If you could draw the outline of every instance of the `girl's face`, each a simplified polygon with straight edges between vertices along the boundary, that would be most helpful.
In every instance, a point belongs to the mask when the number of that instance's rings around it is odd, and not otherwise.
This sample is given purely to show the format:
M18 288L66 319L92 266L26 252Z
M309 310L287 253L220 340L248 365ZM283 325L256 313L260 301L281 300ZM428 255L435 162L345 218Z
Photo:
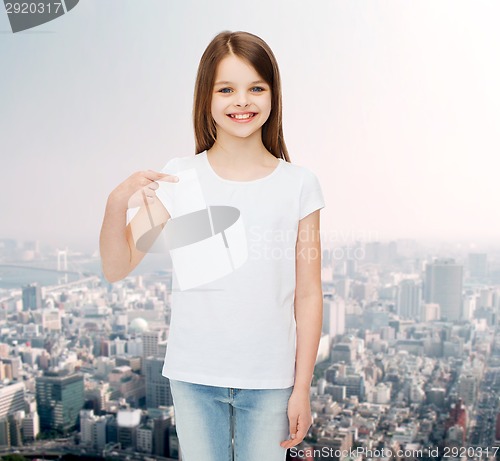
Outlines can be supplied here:
M222 131L229 135L241 138L245 138L257 133L261 136L261 128L269 117L271 110L271 88L256 71L253 67L239 57L232 55L228 55L220 61L217 69L211 104L211 112L216 124L218 136Z

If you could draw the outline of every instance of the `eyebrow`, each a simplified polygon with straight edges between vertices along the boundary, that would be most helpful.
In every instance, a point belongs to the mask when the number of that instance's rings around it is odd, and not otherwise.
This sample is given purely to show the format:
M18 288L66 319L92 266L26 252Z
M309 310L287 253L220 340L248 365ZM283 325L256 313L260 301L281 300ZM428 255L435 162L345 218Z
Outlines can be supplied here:
M250 85L259 84L266 84L268 83L262 80L256 80L258 81L251 82ZM220 82L216 82L215 85L224 84L231 84L234 82L226 81L218 81Z

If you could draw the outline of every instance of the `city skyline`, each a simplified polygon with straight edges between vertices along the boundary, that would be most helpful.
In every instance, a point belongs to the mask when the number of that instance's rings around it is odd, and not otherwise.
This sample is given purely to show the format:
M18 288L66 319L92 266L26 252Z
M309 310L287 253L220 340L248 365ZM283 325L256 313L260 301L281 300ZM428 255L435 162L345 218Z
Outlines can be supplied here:
M323 314L322 329L309 396L314 421L302 443L288 453L295 460L327 459L338 461L337 450L369 457L373 449L432 454L465 446L480 455L487 446L495 450L500 440L499 372L500 354L500 290L497 254L469 252L456 259L442 257L422 245L413 248L388 244L366 243L364 260L338 264L331 251L324 252L322 266ZM170 381L160 376L168 347L172 310L172 270L132 276L111 284L101 276L82 277L77 281L67 280L45 287L35 284L4 290L0 302L1 331L0 340L0 449L4 452L33 453L112 454L116 459L166 456L173 460L180 458ZM313 452L317 453L311 459L297 453ZM0 252L0 260L7 260L5 247ZM213 321L220 319L214 311ZM245 303L235 303L236 309Z

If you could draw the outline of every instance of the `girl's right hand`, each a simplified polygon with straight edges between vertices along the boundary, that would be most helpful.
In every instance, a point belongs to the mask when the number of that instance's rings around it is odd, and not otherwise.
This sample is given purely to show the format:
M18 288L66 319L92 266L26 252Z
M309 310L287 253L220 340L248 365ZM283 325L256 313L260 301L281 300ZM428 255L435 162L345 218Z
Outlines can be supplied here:
M159 172L152 170L141 170L134 173L116 187L109 195L109 200L115 205L127 209L142 206L145 200L149 203L153 202L156 196L154 191L159 187L158 180L173 182L178 182L178 177L174 175Z

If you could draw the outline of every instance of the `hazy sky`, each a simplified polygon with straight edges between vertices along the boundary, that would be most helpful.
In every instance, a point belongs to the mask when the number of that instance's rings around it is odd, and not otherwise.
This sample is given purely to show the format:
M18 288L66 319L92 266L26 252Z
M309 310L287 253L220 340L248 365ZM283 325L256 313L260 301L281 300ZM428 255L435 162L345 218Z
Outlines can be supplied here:
M193 87L198 62L209 41L221 30L245 30L261 36L272 47L280 66L283 83L285 137L293 163L306 166L318 174L327 203L322 213L322 231L350 238L403 238L468 239L475 242L497 239L500 234L499 196L500 114L500 28L500 1L370 0L270 1L256 0L246 3L232 1L82 0L72 11L56 20L29 31L12 34L3 3L0 7L0 84L1 218L0 238L36 239L56 245L95 251L108 192L137 169L161 169L171 157L195 154L191 119Z

